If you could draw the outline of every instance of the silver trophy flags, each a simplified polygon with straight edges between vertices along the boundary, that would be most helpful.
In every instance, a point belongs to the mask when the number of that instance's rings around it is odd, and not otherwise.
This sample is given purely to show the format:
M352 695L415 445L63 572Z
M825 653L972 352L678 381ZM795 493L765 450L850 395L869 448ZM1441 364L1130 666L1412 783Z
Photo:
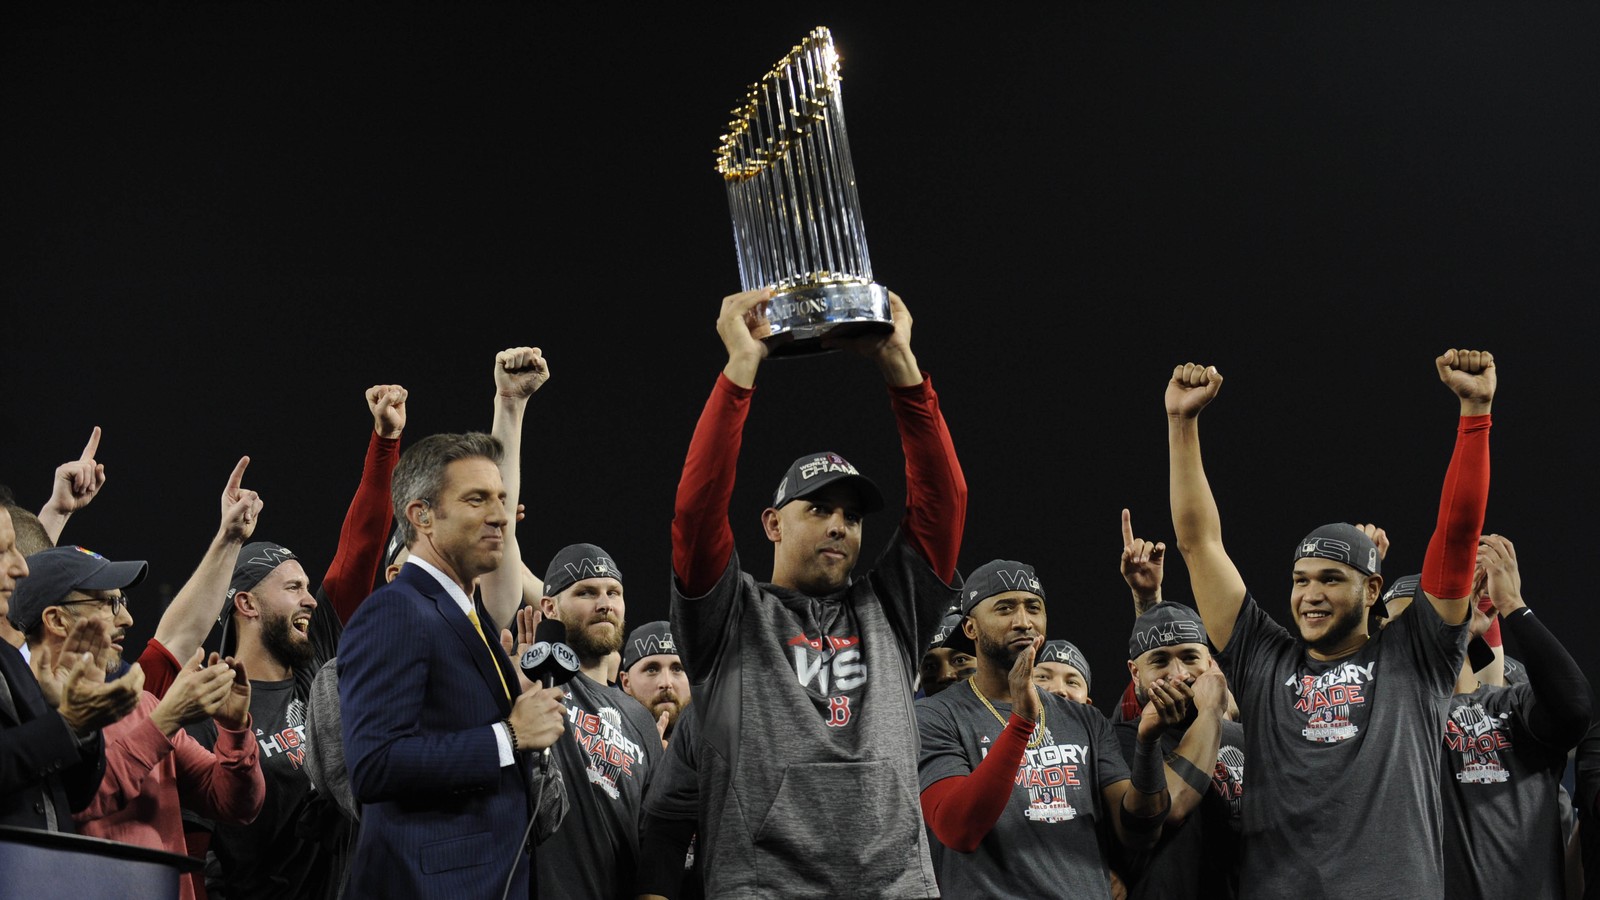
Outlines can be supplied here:
M838 56L829 30L818 27L749 89L717 151L717 168L726 184L743 290L774 289L774 297L759 310L767 325L758 331L773 357L821 352L823 336L845 337L868 332L885 333L893 329L887 289L874 283L844 121Z

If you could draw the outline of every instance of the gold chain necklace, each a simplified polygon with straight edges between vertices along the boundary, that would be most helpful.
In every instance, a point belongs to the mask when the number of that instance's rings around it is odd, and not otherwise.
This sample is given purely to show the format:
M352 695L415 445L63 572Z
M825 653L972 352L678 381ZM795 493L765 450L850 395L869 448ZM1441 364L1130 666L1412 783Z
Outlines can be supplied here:
M1035 724L1028 743L1029 748L1037 749L1042 746L1045 738L1045 723L1046 711L1045 704L1041 703L1039 720ZM976 696L1004 728L1008 721L1000 714L976 684L976 676L972 676L967 681L968 685ZM1030 684L1029 690L1033 689Z

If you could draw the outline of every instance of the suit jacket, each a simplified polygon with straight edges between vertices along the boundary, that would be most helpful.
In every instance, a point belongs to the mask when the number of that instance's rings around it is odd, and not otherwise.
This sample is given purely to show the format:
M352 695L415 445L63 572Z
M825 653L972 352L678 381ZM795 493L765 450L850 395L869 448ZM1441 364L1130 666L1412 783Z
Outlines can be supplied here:
M99 736L81 746L62 717L46 703L35 677L19 650L0 640L0 671L8 685L15 713L0 701L0 824L47 829L46 803L53 805L58 831L75 832L70 813L85 808L95 795L104 773L104 745Z
M337 671L345 751L354 798L361 804L361 824L351 862L347 898L498 898L514 863L516 870L509 897L527 897L528 858L522 838L530 816L530 771L524 753L513 766L501 767L492 725L508 716L511 708L497 666L514 693L517 676L497 639L483 640L442 584L416 565L406 565L396 579L363 602L346 627L339 648ZM497 633L483 618L486 633Z

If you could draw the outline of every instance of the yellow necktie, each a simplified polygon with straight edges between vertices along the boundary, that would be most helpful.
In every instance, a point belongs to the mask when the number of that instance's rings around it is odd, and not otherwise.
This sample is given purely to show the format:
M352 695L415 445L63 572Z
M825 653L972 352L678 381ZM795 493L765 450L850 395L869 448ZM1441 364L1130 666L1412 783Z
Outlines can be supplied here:
M491 656L491 661L500 679L507 698L511 698L508 685L503 672L500 668L497 661L494 657L492 650L475 609L468 608L467 615Z

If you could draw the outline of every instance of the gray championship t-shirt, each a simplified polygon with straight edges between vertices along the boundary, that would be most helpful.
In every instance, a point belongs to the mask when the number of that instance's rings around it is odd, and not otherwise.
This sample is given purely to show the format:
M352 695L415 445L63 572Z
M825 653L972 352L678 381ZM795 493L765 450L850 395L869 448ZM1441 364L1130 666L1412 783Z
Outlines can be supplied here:
M1558 803L1558 791L1567 753L1541 743L1529 729L1528 718L1537 703L1529 684L1503 687L1484 685L1471 694L1457 695L1450 701L1443 745L1444 846L1447 895L1452 900L1559 900L1565 895L1564 846Z
M717 584L702 598L685 598L674 578L671 620L699 713L700 833L707 896L767 898L929 898L938 896L915 788L917 745L911 674L942 613L956 597L897 531L871 572L835 594L815 597L753 580L734 554Z
M1042 739L1036 730L1015 776L1010 799L997 822L972 853L960 853L935 843L932 854L940 888L946 897L1031 897L1110 898L1110 881L1097 829L1112 827L1102 800L1103 789L1131 776L1109 721L1093 707L1040 691L1044 706ZM921 790L945 778L967 775L974 770L1000 735L1011 712L1010 704L992 702L994 713L977 697L968 679L916 704L921 745L919 776Z
M1217 762L1213 768L1210 787L1203 796L1199 807L1180 823L1169 817L1163 827L1161 838L1152 850L1136 855L1120 854L1129 900L1226 900L1239 896L1239 849L1244 787L1244 729L1236 723L1224 720L1221 724L1221 737ZM1128 721L1113 724L1126 761L1131 765L1136 750L1138 722ZM1184 732L1169 730L1162 735L1162 755L1170 757L1183 738Z
M1443 896L1442 812L1439 786L1445 707L1466 652L1467 625L1448 626L1420 593L1411 608L1352 655L1327 663L1310 658L1303 643L1270 618L1247 593L1230 641L1219 657L1237 700L1246 736L1246 757L1255 762L1244 798L1241 896L1248 898L1418 898Z
M633 697L614 687L603 685L580 673L566 684L567 732L550 749L565 783L571 809L559 829L536 848L535 864L540 900L604 900L633 897L643 795L652 764L662 752L659 734L647 710Z

